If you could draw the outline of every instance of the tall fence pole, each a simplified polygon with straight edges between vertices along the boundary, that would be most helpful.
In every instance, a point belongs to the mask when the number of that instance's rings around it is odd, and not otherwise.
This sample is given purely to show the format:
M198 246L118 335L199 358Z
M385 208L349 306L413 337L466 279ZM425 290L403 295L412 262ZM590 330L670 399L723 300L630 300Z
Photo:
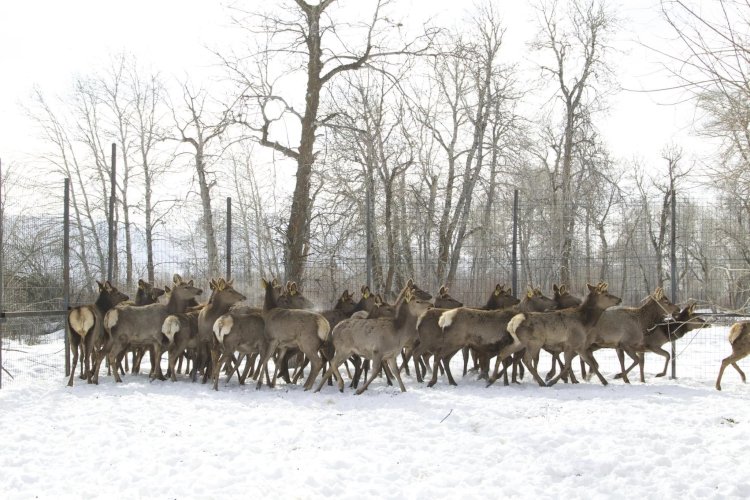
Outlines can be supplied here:
M366 191L366 197L365 201L366 209L366 282L367 287L372 288L372 256L373 252L372 245L373 245L372 238L372 223L371 208L370 177L368 172L365 179Z
M4 217L5 213L3 209L2 191L3 187L2 176L2 163L0 159L0 312L4 313L4 263L3 256ZM5 319L4 317L0 319L0 389L2 389L3 372L4 370L2 356L3 323Z
M672 279L672 303L677 304L677 197L675 194L675 189L672 189L672 221L671 242L669 251L672 270L670 272ZM677 378L677 347L673 338L672 341L672 379Z
M518 215L519 193L518 189L514 189L513 214L513 221L512 264L512 272L511 285L514 293L518 294L518 260L517 256L518 240Z
M114 213L115 209L116 189L116 143L111 143L111 162L110 183L111 185L109 203L108 232L108 255L107 278L108 282L113 280L114 263L115 241Z
M231 197L227 197L226 202L227 205L226 210L226 280L230 280L231 276L232 244L232 202Z
M63 310L68 311L70 307L70 278L69 239L70 235L69 218L70 188L70 179L66 178L64 182L64 198L63 231ZM69 338L69 326L66 316L65 323L65 336L64 340L65 350L65 375L70 376L70 368L71 356Z

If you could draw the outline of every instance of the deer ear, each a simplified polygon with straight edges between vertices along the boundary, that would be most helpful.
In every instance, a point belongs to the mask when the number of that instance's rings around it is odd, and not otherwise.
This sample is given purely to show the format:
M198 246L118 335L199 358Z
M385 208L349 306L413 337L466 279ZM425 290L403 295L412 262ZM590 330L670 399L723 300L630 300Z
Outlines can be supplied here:
M146 285L146 284L143 279L139 279L138 284L138 288L140 289L144 289Z
M414 285L413 279L411 278L410 277L406 284L407 287L413 287Z
M173 276L173 283L178 284L182 282L182 277L178 274L175 273Z
M687 309L688 315L692 316L694 314L694 310L696 305L696 302L690 302L688 305Z
M561 295L567 293L567 286L563 284L563 285L560 286L559 290Z
M191 279L187 284L188 287L192 287L194 285L194 281Z
M234 281L235 280L231 279L227 281L226 282L227 286L232 286Z
M560 292L560 288L557 284L553 284L553 291L558 294L562 292Z
M532 288L531 287L527 287L527 292L526 294L528 298L532 298L534 294L534 292Z
M496 284L495 291L494 289L494 294L495 296L499 296L502 292L504 287L499 284Z
M261 278L261 285L264 289L268 287L269 285L265 278Z
M113 290L113 286L111 285L110 281L105 281L104 285L105 289L109 291Z
M98 286L100 291L104 290L105 288L104 284L100 282L97 280L96 282Z
M209 284L209 286L211 290L216 290L217 287L216 284L215 280L212 279Z
M589 291L590 292L594 292L599 287L596 287L588 283L586 285Z
M362 289L362 294L365 299L368 299L371 294L369 287L365 286Z
M169 286L165 285L164 289L165 293L171 293L171 290Z

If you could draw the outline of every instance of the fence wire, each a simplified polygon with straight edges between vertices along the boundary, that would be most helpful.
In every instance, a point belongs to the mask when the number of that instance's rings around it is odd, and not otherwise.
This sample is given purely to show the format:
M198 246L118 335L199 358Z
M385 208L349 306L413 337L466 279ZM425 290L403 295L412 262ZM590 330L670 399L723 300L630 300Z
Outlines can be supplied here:
M670 258L670 219L659 214L659 200L632 199L620 202L604 220L596 213L575 212L573 224L545 202L522 200L518 211L518 295L530 284L552 295L552 284L561 282L565 263L572 293L583 297L586 283L605 280L626 305L637 305L660 284L669 293L673 278L677 283L677 302L697 301L701 311L747 313L750 294L749 231L742 232L749 221L736 219L731 204L720 200L695 204L688 199L677 200L676 274L672 272ZM0 306L3 311L46 311L63 309L62 215L13 214L13 200L8 200L2 222L5 235L3 245L4 302ZM183 216L154 227L151 265L147 256L145 227L132 221L127 236L121 220L118 224L114 285L134 298L139 278L149 281L149 273L158 287L171 283L174 273L195 281L208 298L208 281L215 276L207 259L199 219ZM477 215L474 227L465 239L450 279L450 294L468 306L483 306L497 282L510 286L513 268L512 255L513 210L511 205L498 205L489 217ZM372 230L379 248L372 289L391 298L409 276L434 293L447 277L438 273L438 244L424 236L438 225L417 212L401 215L414 223L401 234L393 262L389 262L384 225L377 223ZM364 229L330 245L326 236L314 233L303 282L304 293L321 310L331 308L344 289L358 293L368 276ZM63 376L59 371L64 324L62 317L8 319L2 326L4 383L30 377ZM283 277L283 249L258 237L260 228L241 220L238 209L233 217L231 266L236 288L246 295L248 304L262 304L261 278ZM96 221L86 229L71 220L70 305L90 303L95 299L96 281L106 274L106 221ZM692 332L677 343L677 376L710 380L716 375L721 359L730 353L725 331L736 317L716 320L713 327ZM223 207L215 213L220 277L226 268L225 215ZM618 367L613 353L595 353L606 373L614 374ZM660 372L664 362L658 355L646 354L646 372ZM570 259L564 263L560 256L567 239ZM385 288L389 268L392 272L389 289Z

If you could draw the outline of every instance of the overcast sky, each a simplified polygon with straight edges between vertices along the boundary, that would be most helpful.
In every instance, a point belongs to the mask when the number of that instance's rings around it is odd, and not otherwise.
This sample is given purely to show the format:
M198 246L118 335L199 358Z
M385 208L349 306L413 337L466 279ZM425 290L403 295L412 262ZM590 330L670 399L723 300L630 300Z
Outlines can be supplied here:
M236 34L229 26L226 8L217 0L132 0L125 2L102 0L25 0L0 2L0 73L2 80L0 96L0 157L6 163L26 163L33 159L39 148L33 127L22 111L22 104L28 101L33 86L37 85L48 95L68 93L76 74L85 75L107 65L111 54L123 51L134 54L142 64L151 65L168 77L180 78L187 74L194 78L209 74L216 61L206 47L218 48L231 44ZM692 135L693 107L691 103L674 105L680 97L663 93L639 93L623 91L609 99L611 108L608 116L600 117L598 123L616 157L627 159L637 157L657 163L660 150L670 142L682 144L689 155L705 148ZM615 63L620 84L627 89L646 89L670 84L658 70L658 56L637 42L641 41L663 47L670 34L660 20L657 0L634 0L614 3L623 21L616 43L620 52ZM509 52L504 53L506 62L518 61L530 67L529 61L522 60L526 42L535 34L534 12L525 1L496 0L497 5L505 20ZM405 17L422 19L430 16L436 24L447 25L471 12L473 3L453 0L399 0ZM257 0L249 0L243 4L249 10ZM342 4L354 5L355 0L341 0Z

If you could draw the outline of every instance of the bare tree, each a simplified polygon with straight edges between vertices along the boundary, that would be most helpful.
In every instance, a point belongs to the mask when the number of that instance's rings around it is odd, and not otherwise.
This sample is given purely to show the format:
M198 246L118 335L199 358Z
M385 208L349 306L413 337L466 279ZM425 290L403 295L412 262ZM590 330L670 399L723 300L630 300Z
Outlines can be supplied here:
M541 65L542 74L556 83L556 101L559 105L554 116L559 116L559 125L548 129L548 146L552 152L552 158L547 164L552 177L553 201L562 233L559 238L560 280L563 285L571 286L571 268L576 210L574 203L574 184L576 156L580 148L578 142L586 140L585 128L591 125L591 116L601 103L601 94L597 86L606 83L611 71L606 58L609 50L608 39L615 27L615 20L603 1L591 0L577 0L569 4L569 11L562 18L559 9L559 4L555 1L541 4L539 10L540 33L532 48L550 57L550 63Z
M208 96L205 90L193 91L186 82L182 86L183 94L183 102L186 118L180 118L173 106L173 115L176 128L179 133L178 140L191 146L202 211L202 224L208 261L208 272L210 276L218 276L220 271L218 249L214 219L211 203L211 190L217 184L211 169L212 153L210 147L222 137L231 122L231 114L228 108L215 116L206 108Z
M261 48L255 65L247 69L240 58L223 60L242 86L246 107L237 117L253 135L259 144L296 162L296 178L288 224L285 231L285 273L287 279L301 281L309 247L311 213L312 209L311 186L314 165L318 155L315 149L318 129L332 119L331 115L320 116L322 91L339 75L377 64L400 54L424 52L429 45L429 36L392 50L393 40L397 39L399 24L391 21L383 12L389 4L389 0L376 0L372 4L368 22L337 22L332 15L334 0L323 0L318 3L309 3L303 0L293 0L283 14L275 13L252 16L260 21L260 27L253 20L239 19L238 23L249 26L251 31L257 30L267 35L267 44ZM303 77L289 85L296 85L301 80L305 82L304 111L297 110L290 95L274 84L278 79L271 75L277 71L273 63L282 57L286 63L280 73L289 76L302 73ZM276 125L287 124L286 120L294 120L294 129L299 130L298 142L284 140L284 127Z

